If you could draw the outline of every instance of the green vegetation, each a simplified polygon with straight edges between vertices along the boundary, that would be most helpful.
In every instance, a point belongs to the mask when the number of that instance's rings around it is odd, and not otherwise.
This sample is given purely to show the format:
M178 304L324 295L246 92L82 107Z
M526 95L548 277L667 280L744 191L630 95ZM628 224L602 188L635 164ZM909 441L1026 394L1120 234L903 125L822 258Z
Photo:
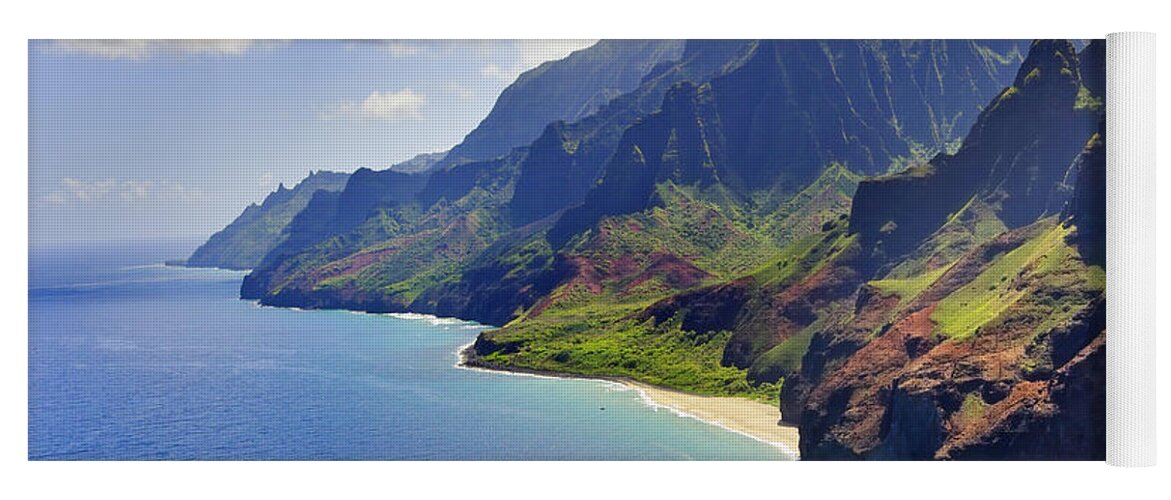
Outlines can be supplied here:
M683 332L681 315L658 324L630 319L657 301L690 288L751 275L758 289L775 289L820 269L851 245L857 237L846 235L849 198L860 177L835 163L806 188L777 203L764 199L745 204L720 185L707 190L665 182L655 189L660 203L645 211L602 219L595 229L573 240L564 251L567 256L589 263L591 271L552 292L540 310L493 333L493 341L522 346L516 354L493 353L486 360L525 368L595 375L615 375L702 394L738 395L775 403L782 376L796 371L815 331L812 327L772 348L756 368L769 372L758 377L720 363L731 332ZM532 261L546 263L548 248L543 239L516 246L521 251L500 260L515 270ZM688 282L685 276L704 276L701 280Z
M1047 275L1061 267L1072 251L1064 240L1073 230L1049 220L1041 224L1049 227L1015 249L998 256L991 265L968 284L939 302L931 318L935 323L939 333L951 339L964 340L976 334L982 326L995 319L1029 293L1030 278Z
M834 221L827 232L808 235L797 240L782 249L773 261L759 268L751 274L761 288L778 288L817 271L856 241L857 235L846 235L846 220Z
M1026 76L1023 83L1028 84L1040 77L1041 73L1039 68L1033 68Z
M1074 109L1079 110L1088 110L1099 111L1103 109L1104 103L1102 99L1093 95L1090 90L1084 86L1079 86L1077 97L1075 102Z
M975 49L985 60L985 64L990 67L998 65L1005 65L1018 64L1023 59L1023 55L1014 47L1011 52L1005 54L1001 54L990 48L980 45L973 44Z
M838 163L830 163L824 170L819 177L799 192L784 199L786 195L779 195L784 201L778 204L775 210L766 209L758 210L760 214L748 221L749 227L761 227L764 233L773 239L774 243L783 246L804 235L820 231L822 227L848 215L852 198L862 177L848 169L845 165ZM756 206L767 207L773 204L772 200L766 198L755 200ZM769 192L767 196L777 198L778 194Z
M996 214L997 207L973 197L960 209L949 216L947 221L926 242L889 272L886 278L906 279L915 276L920 276L932 270L954 263L957 259L977 246L1006 231L1006 227Z
M900 296L900 307L904 306L917 297L952 267L953 263L923 273L919 275L907 278L888 278L869 282L869 284L888 294L894 294Z
M962 139L957 138L949 142L944 143L942 147L929 146L914 140L908 140L909 154L896 156L891 161L885 173L888 176L909 172L913 169L921 169L926 167L933 158L942 153L954 154L962 144ZM950 137L950 131L946 136Z
M802 360L807 351L813 336L817 332L811 328L806 328L796 335L783 341L767 351L756 359L748 371L748 377L752 380L782 380L786 375L800 372Z
M992 104L990 109L994 110L1012 99L1012 98L1020 93L1020 89L1015 86L1010 86L1005 89L1002 92Z
M960 426L963 427L980 420L984 415L988 409L989 405L985 403L979 393L967 393L962 403L956 414L958 418Z
M523 322L493 334L492 341L500 343L519 343L520 351L514 354L493 353L485 357L486 361L533 369L598 376L627 377L647 383L701 394L722 396L737 395L773 404L777 402L778 387L773 384L750 385L746 380L745 371L720 365L723 348L729 338L730 332L697 333L680 331L681 320L677 317L655 326L653 319L642 322L625 319L615 319L599 309L599 316L589 316L586 311L578 311L580 315L551 317L544 314L539 320Z
M833 42L811 43L811 58L829 62L831 75L805 75L827 85L809 87L809 98L777 99L799 67L783 65L776 44L766 42L715 51L724 68L741 76L685 78L666 65L639 92L614 99L597 118L548 126L542 140L477 168L437 169L431 176L448 176L435 193L379 203L359 211L365 219L284 261L262 292L304 294L314 304L405 309L466 317L506 326L485 334L483 360L505 366L587 375L623 377L701 394L741 396L776 403L779 383L800 369L811 343L823 332L853 348L901 318L902 310L959 263L980 259L970 252L1009 229L1000 217L1001 208L1020 199L1016 191L991 193L978 185L943 203L886 204L880 195L871 206L874 227L850 235L849 213L863 173L898 172L877 188L916 186L937 189L958 168L1001 168L983 159L930 162L940 154L966 155L956 134L968 129L978 108L1007 83L999 67L1016 63L1020 56L942 43L867 42L863 48L878 64L858 59L856 47ZM1036 293L1081 275L1072 263L1054 264L1075 252L1064 241L1069 232L1050 221L1018 248L997 256L976 276L937 305L932 318L939 335L960 341L1020 311L1035 315L1029 326L1056 325L1075 312L1086 297ZM1052 74L1021 77L1031 85L1004 89L992 106L1017 98L1026 104ZM552 218L567 205L549 202L550 191L578 183L586 202ZM856 291L863 281L900 300L866 302ZM913 74L932 83L907 94L898 88ZM845 67L873 67L868 79L836 74ZM786 127L798 115L810 122L796 134ZM977 414L983 407L965 400L961 414ZM819 110L800 109L806 102L830 104ZM751 82L777 82L764 93ZM808 131L831 130L830 137L809 137ZM921 209L933 227L918 224ZM1054 314L1030 307L1057 307Z

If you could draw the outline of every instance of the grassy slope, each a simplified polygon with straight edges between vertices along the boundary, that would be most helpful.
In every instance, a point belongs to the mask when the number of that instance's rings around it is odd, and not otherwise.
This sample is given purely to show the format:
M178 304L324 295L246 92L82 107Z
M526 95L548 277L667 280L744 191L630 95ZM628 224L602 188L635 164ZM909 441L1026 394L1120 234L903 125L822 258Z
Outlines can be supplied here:
M588 263L589 270L556 289L547 302L492 335L493 341L518 346L515 353L494 352L485 360L519 367L591 375L625 376L653 384L709 395L737 395L775 403L778 392L776 383L749 384L745 370L721 365L721 357L732 332L696 332L683 330L681 314L657 324L652 318L641 322L635 315L662 298L692 288L752 275L761 286L776 286L792 277L808 274L847 244L848 237L840 230L827 237L823 227L840 223L849 210L849 198L859 177L834 164L815 182L783 203L761 206L746 202L729 202L728 194L718 189L705 192L668 183L658 186L660 205L643 212L604 219L596 229L571 241L564 255ZM664 253L682 259L707 274L705 279L682 288L670 268L655 274ZM789 364L800 361L812 332L792 341L773 354Z
M509 229L502 205L510 194L514 177L505 171L452 202L442 201L423 211L416 203L386 206L379 209L356 229L344 235L335 236L300 253L288 265L289 270L271 287L278 295L285 287L333 296L357 293L405 308L424 290L457 274L460 262L473 256Z
M1008 310L1028 308L1027 302L1036 301L1045 307L1032 311L1046 316L1045 323L1056 324L1071 317L1080 299L1074 293L1084 288L1104 290L1105 280L1104 270L1095 266L1085 266L1078 257L1076 249L1066 242L1074 229L1048 220L1039 224L1052 225L1016 249L997 256L987 268L966 285L939 302L931 317L939 334L951 339L964 340L978 334L983 326L1005 316ZM1061 295L1045 297L1037 294L1037 288L1042 287L1059 289ZM1017 307L1023 300L1027 304Z

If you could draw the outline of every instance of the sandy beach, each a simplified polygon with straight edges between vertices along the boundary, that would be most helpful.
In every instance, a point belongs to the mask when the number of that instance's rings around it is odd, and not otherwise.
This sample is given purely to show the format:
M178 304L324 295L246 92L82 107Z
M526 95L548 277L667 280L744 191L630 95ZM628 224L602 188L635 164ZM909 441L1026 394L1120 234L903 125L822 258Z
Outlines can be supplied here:
M542 377L588 379L617 383L637 391L648 405L667 409L683 416L688 417L738 433L779 448L794 459L799 459L799 433L796 427L778 424L782 416L778 407L742 398L698 395L652 385L621 377L600 377L533 370L513 367L499 366L468 357L465 352L471 345L460 348L458 366L468 368Z
M690 417L740 433L780 448L793 457L798 458L799 436L797 427L778 425L781 415L778 407L741 398L731 397L720 397L697 395L651 385L631 380L615 380L615 381L639 391L650 404L667 408Z

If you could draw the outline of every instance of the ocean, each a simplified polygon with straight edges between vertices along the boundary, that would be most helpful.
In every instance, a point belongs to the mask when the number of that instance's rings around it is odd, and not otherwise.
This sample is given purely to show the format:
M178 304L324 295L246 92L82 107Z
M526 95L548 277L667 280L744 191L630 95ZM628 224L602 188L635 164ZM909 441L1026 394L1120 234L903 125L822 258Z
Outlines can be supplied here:
M178 254L163 251L90 250L30 252L29 313L28 459L38 460L787 460L778 448L647 403L636 391L608 382L533 377L458 368L458 349L470 343L485 326L459 320L410 315L374 315L340 311L306 311L263 307L237 298L243 272L168 267L159 263Z

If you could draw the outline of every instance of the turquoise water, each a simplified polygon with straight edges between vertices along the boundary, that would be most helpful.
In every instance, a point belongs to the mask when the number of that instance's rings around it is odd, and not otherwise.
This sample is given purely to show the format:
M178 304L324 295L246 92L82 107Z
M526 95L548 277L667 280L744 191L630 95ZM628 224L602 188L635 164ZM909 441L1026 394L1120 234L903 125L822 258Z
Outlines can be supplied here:
M29 458L33 460L255 460L672 460L689 459L784 460L782 450L732 432L646 405L635 391L606 382L537 378L456 368L458 348L471 342L483 326L451 319L369 315L338 311L305 311L265 308L237 299L242 273L145 265L162 259L149 255L62 253L31 258L29 304Z

